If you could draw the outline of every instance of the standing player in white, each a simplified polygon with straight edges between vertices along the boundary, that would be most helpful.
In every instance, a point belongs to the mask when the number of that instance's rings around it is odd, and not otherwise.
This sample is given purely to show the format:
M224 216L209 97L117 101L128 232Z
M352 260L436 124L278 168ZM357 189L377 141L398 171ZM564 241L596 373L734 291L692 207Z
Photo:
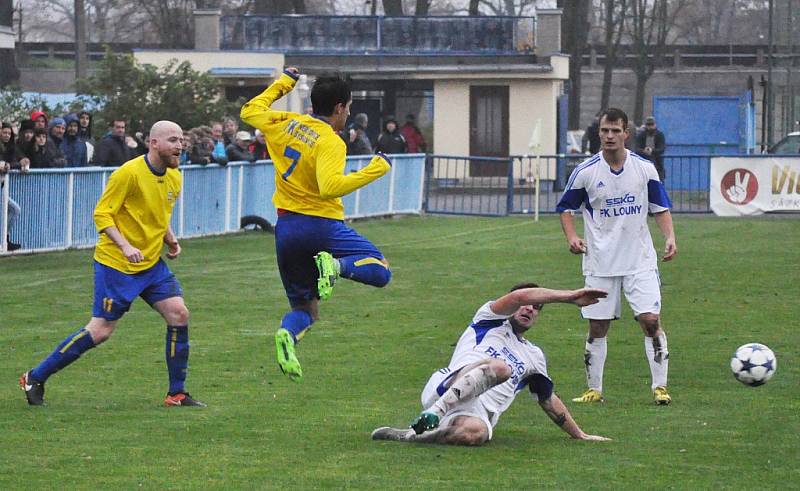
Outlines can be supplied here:
M553 391L553 384L547 373L545 357L541 349L525 339L522 335L536 322L544 303L562 302L585 306L593 304L606 295L602 290L590 289L567 291L539 288L533 282L516 286L507 294L496 300L485 303L476 313L470 325L460 337L448 367L433 372L422 393L422 404L425 409L408 428L381 427L373 431L372 439L467 445L481 445L489 441L500 416L511 404L517 394L526 387L536 396L542 409L553 421L573 438L584 440L608 440L604 437L585 434L575 422L566 407Z
M672 260L678 251L670 211L671 203L652 163L625 149L624 144L629 132L627 115L621 109L609 108L601 113L600 127L601 151L585 161L574 170L557 207L570 252L583 255L583 270L586 288L598 288L608 291L608 297L593 305L582 308L582 316L589 320L589 331L585 346L585 359L588 389L573 402L603 402L602 380L607 351L606 337L611 321L620 318L622 289L645 335L645 350L651 371L653 396L656 404L667 405L672 401L667 391L668 353L666 336L660 324L661 295L656 253L647 223L648 212L652 214L665 239L664 261ZM572 212L579 209L583 204L584 240L575 231Z

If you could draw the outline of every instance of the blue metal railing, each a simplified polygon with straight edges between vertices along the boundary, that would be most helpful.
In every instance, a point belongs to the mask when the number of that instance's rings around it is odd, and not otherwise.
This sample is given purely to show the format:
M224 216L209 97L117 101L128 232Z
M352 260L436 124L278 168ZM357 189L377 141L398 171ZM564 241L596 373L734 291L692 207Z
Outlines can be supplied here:
M302 15L294 16L247 16L222 16L221 21L221 48L229 50L244 50L279 51L290 54L304 53L359 54L399 54L422 55L450 54L467 55L533 54L534 45L535 17L501 17L435 16L431 17L335 16Z
M93 246L97 238L93 217L93 211L113 168L82 168L32 170L29 174L12 173L8 175L0 197L0 231L6 228L7 199L13 199L21 207L21 213L9 234L13 242L22 244L21 252L55 250ZM271 200L275 189L274 168L270 160L253 163L234 162L225 167L215 165L183 167L183 189L173 210L171 227L179 237L192 237L227 233L239 230L242 216L257 215L274 224L278 216ZM403 213L420 213L422 206L425 156L420 154L391 156L394 165L390 173L343 198L346 218L355 218ZM371 156L347 158L346 172L357 170L367 164ZM6 239L0 240L0 253L5 250Z
M573 169L588 156L561 154L535 157L525 156L514 156L507 158L472 157L439 155L429 155L426 164L426 178L424 208L425 212L442 214L485 215L498 216L533 213L538 207L539 213L553 213L566 183ZM666 173L665 186L673 204L673 213L710 213L709 182L711 158L719 155L668 155L663 158ZM539 178L539 191L537 199L536 186L537 171Z

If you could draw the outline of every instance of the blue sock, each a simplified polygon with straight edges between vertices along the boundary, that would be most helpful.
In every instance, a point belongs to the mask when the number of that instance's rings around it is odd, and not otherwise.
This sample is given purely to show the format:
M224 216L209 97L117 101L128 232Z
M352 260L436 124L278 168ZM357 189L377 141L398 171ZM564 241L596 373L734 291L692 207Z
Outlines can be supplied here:
M180 326L167 326L166 343L166 360L169 376L169 394L173 394L185 391L184 384L187 375L189 352L188 325Z
M310 314L303 310L293 310L284 315L281 323L281 327L291 333L296 344L304 336L306 331L314 322Z
M382 287L389 283L391 279L391 271L377 258L365 255L352 255L338 258L340 265L340 276L346 278L362 283L378 287Z
M81 328L67 337L51 354L29 373L30 377L39 382L44 382L52 375L76 360L85 352L95 346L90 334L85 328Z

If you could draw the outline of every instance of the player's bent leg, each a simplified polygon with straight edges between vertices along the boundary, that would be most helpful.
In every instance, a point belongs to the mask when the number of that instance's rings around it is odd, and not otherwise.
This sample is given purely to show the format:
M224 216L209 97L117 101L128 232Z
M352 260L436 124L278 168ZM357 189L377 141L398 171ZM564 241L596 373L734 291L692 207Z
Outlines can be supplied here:
M457 416L453 420L441 433L437 439L439 443L454 445L473 446L480 446L486 443L489 439L489 433L484 422L480 418L469 416Z
M362 283L377 287L385 287L391 280L392 275L387 261L383 258L361 254L359 255L351 255L338 258L340 266L340 276L346 278Z
M426 414L432 414L437 416L437 420L442 417L457 405L471 400L495 386L508 380L512 374L509 366L503 361L494 358L484 360L462 368L457 376L450 383L449 387L433 405L420 415L415 423L425 427Z

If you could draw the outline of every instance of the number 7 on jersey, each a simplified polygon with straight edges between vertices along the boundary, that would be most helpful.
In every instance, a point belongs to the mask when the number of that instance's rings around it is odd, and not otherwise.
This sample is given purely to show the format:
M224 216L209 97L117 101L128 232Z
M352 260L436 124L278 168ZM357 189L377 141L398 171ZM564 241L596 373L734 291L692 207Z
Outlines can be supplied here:
M284 156L290 158L292 161L292 163L286 171L282 175L283 180L287 180L289 176L294 170L301 156L301 153L295 149L289 146L287 146L284 151Z

